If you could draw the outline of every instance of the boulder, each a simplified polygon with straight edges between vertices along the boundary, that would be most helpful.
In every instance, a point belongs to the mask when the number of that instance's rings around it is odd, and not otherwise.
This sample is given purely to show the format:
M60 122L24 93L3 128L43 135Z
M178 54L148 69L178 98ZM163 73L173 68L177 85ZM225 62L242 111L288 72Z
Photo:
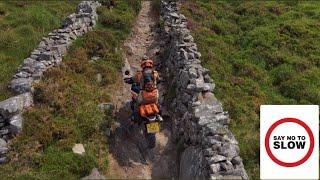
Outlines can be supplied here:
M43 62L40 62L30 58L26 59L25 59L24 63L21 69L23 71L25 71L31 74L32 74L44 71L44 70L46 67Z
M236 145L228 143L226 143L221 147L221 151L218 153L220 154L227 157L232 158L238 156L239 152L239 147Z
M84 23L89 24L90 24L92 20L90 19L92 18L84 17L83 20Z
M199 92L203 91L204 87L204 82L203 78L196 78L198 79L193 79L193 81L189 81L195 85L195 87L196 91Z
M203 88L202 90L206 92L213 92L213 91L215 87L215 85L211 83L204 83Z
M3 128L1 129L0 130L0 137L5 135L9 134L9 129L7 128Z
M56 45L51 47L51 50L58 52L60 55L64 55L67 51L67 45L65 44L59 44L61 45Z
M66 28L74 23L76 18L75 14L74 13L70 15L65 19L61 22L61 26L62 28Z
M229 161L224 161L226 162L222 162L220 163L221 169L221 170L226 171L228 171L233 170L233 166L231 162Z
M17 134L21 132L23 119L21 115L22 114L17 114L19 115L16 115L10 118L10 123L9 127L10 133L15 134Z
M204 142L210 145L210 146L214 145L215 146L222 146L222 142L215 139L211 136L208 136L204 138Z
M54 59L54 55L50 52L45 52L38 54L38 60L41 61L52 61Z
M72 149L75 154L83 155L85 152L85 150L83 144L75 144L73 148Z
M218 155L216 155L210 158L208 158L209 165L210 164L216 163L220 162L225 161L228 159L224 156Z
M31 78L16 78L11 81L10 87L12 91L16 94L21 94L25 93L30 92L32 91L32 87L33 79Z
M221 170L220 165L219 163L214 163L216 164L211 164L210 167L211 173L217 173Z
M4 139L0 138L0 148L3 147L7 147L7 143Z
M32 75L30 73L23 71L22 71L18 72L18 73L14 75L14 78L28 78Z
M187 86L189 82L190 77L189 76L187 71L181 70L180 74L180 78L179 82L178 87L182 87L183 88L187 87Z
M15 115L21 112L22 112L23 109L29 107L33 105L33 99L31 93L25 93L20 95L12 97L4 101L0 102L0 114L2 117L2 119L9 119Z
M192 67L192 68L189 69L189 74L190 78L197 78L198 76L197 70L196 69Z
M209 119L207 118L214 119L215 115L215 113L221 112L222 110L221 106L217 106L213 104L209 104L209 102L204 102L206 101L202 102L199 106L195 106L194 109L195 117L199 119L202 118L202 119L204 118Z
M187 35L182 39L186 42L193 42L194 40L194 39L191 35Z
M242 164L242 158L239 156L234 157L231 161L233 163L231 164L238 165Z
M7 162L7 158L5 157L0 157L0 164L3 164Z
M188 54L182 47L180 50L180 54L181 56L180 57L184 60L188 60Z
M8 151L8 147L3 146L2 148L0 145L0 155L6 154Z
M228 125L230 122L229 116L227 112L221 112L223 113L219 113L215 114L215 120L216 122L221 124L222 125Z
M91 6L90 7L90 2L86 1L84 1L80 3L77 7L76 12L77 14L84 13L92 13L93 10Z
M174 18L178 19L180 16L175 12L171 13L169 15Z
M212 156L216 153L211 149L213 148L208 148L204 150L204 155L208 157Z

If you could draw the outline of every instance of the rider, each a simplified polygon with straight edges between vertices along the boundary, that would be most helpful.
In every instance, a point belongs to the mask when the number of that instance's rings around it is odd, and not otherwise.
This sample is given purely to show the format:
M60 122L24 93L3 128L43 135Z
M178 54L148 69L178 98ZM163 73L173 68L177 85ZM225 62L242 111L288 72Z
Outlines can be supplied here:
M132 85L131 88L132 99L131 104L131 108L133 112L134 110L134 104L136 99L139 94L140 90L144 89L144 77L146 77L148 76L152 78L153 83L156 89L156 87L157 81L159 80L159 76L157 71L154 70L153 65L153 61L146 56L145 56L142 58L141 65L142 70L138 70L134 76L130 78L124 78L125 82Z
M151 76L149 77L151 77L156 89L157 82L159 81L159 76L157 71L155 70L154 69L154 65L153 61L146 56L144 56L141 62L141 65L142 71L138 72L136 75L141 78L140 79L140 86L142 90L144 86L143 82L144 83L143 79L141 77ZM137 78L138 81L139 79L140 78Z
M141 69L143 70L137 71L137 73L126 83L132 84L131 91L132 89L132 95L131 108L133 112L133 115L131 119L134 120L137 118L139 105L144 104L151 103L156 104L158 109L158 96L157 83L160 79L157 71L155 70L154 69L154 65L153 61L146 56L145 55L142 59L141 64ZM162 117L157 113L156 113L159 120L162 121ZM149 98L152 97L152 102L151 101L145 98ZM140 85L140 89L136 87ZM145 95L150 94L147 96Z
M158 90L155 85L154 81L152 77L147 75L147 76L144 77L143 81L144 87L140 92L137 98L136 97L136 101L135 105L137 106L134 108L140 112L135 111L134 114L134 118L139 121L140 120L140 116L156 115L159 120L162 121L162 118L159 114L159 110L158 99L159 95Z

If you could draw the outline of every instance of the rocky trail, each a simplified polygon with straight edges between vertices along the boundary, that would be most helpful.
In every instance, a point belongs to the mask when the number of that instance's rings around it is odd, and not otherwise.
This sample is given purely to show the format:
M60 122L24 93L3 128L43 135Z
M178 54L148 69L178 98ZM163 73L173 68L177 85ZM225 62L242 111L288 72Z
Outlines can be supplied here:
M221 103L215 96L214 91L215 85L209 74L209 70L201 66L201 55L188 27L188 22L185 16L179 12L179 3L171 1L161 3L161 18L153 11L151 1L141 1L141 10L132 29L132 33L124 43L124 65L120 79L126 77L125 71L130 71L130 77L140 68L141 59L145 55L154 60L155 68L163 80L157 85L159 92L159 102L162 116L164 120L161 126L161 132L156 134L156 147L152 149L147 148L147 144L141 128L137 125L129 130L128 126L131 113L129 103L131 99L130 85L123 83L115 84L109 88L113 95L111 99L116 108L115 113L116 121L111 127L108 140L109 152L108 162L109 169L107 177L117 179L187 179L191 177L202 179L248 179L242 160L237 140L229 128L230 119L228 112L224 111ZM24 62L21 68L12 81L11 89L19 94L0 103L0 163L6 162L6 157L2 155L8 150L6 142L1 140L10 138L7 134L14 134L17 130L21 130L22 116L23 110L33 105L32 83L38 81L46 70L57 65L62 61L62 57L74 39L93 29L97 19L96 9L101 4L84 0L77 8L77 12L67 17L62 23L63 27L52 32L39 45Z
M131 178L136 179L167 178L174 178L178 176L178 163L175 145L172 138L171 127L172 122L168 116L164 116L164 122L162 126L161 132L156 135L156 147L153 149L148 149L140 128L136 125L132 132L126 134L120 133L116 133L115 135L110 141L109 168L110 166L109 177L114 178ZM159 57L160 46L163 40L161 40L160 36L156 31L157 22L156 15L152 12L151 3L150 1L142 1L142 7L131 35L124 44L126 50L125 59L125 65L123 68L123 72L129 70L132 76L140 66L141 58L145 55L155 60L156 68L160 73L161 77L161 60ZM130 114L130 108L126 104L131 98L130 85L124 85L122 89L114 96L114 101L118 107L116 115L121 128L127 125ZM165 107L163 99L165 92L165 83L160 83L158 87L159 89L159 100L162 110L165 111Z

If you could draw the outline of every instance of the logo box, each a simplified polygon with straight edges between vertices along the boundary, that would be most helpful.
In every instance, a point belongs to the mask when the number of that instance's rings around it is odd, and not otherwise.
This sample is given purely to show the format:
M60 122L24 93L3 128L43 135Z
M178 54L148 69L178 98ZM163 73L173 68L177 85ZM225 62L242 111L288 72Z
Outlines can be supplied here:
M260 108L260 179L319 179L319 106L315 105L262 105Z

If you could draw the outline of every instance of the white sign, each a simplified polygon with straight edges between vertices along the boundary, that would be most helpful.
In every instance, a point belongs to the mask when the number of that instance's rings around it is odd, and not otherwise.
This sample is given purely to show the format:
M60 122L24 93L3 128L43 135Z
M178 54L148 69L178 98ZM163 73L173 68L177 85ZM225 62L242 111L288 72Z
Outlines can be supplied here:
M262 105L260 108L260 179L318 179L319 175L319 106L315 105Z

